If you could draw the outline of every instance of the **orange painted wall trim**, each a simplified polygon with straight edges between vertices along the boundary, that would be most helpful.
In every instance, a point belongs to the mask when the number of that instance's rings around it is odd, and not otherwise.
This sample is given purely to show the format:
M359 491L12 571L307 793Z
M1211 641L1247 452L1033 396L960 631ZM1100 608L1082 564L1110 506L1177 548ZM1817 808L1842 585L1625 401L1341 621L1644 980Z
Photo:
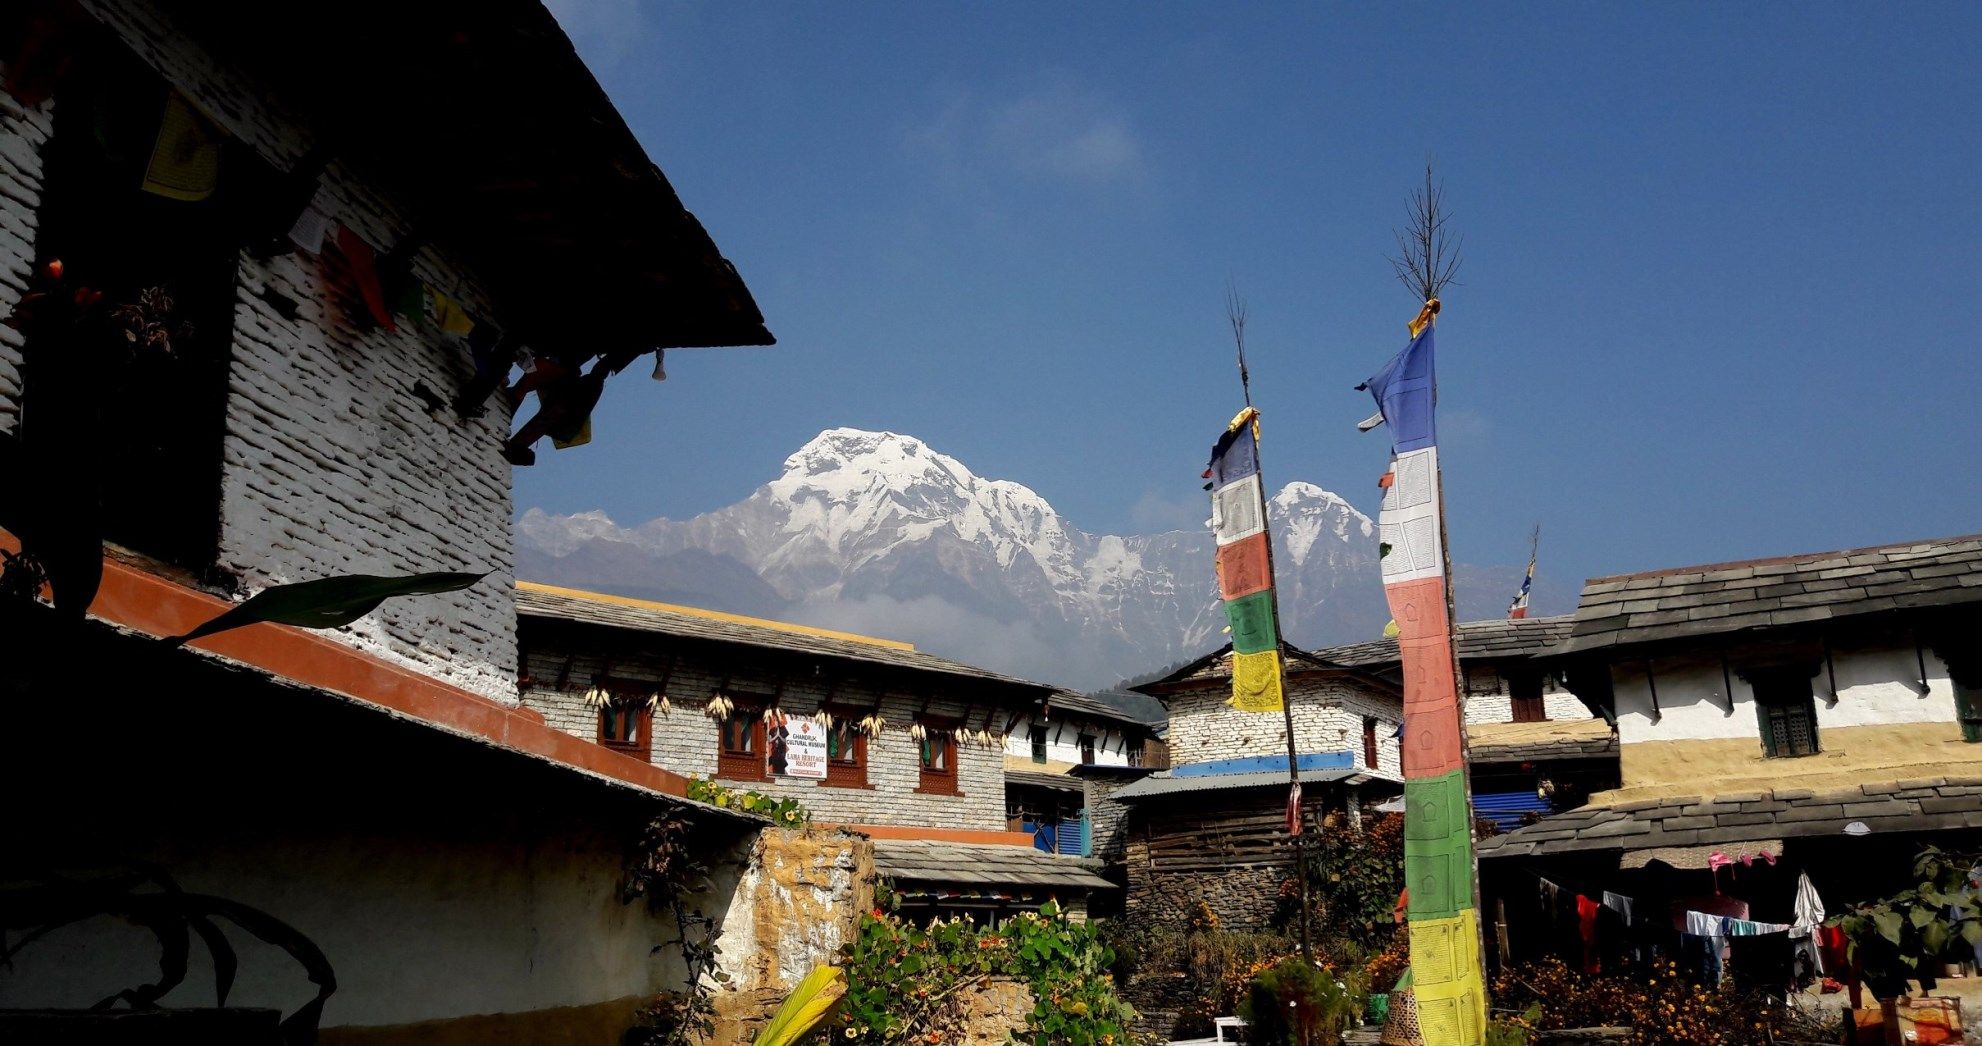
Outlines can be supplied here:
M955 829L919 826L885 825L844 825L847 830L865 834L875 839L910 840L1021 846L1029 848L1034 846L1034 837L1031 833L1006 831Z
M281 625L257 624L199 639L189 645L302 684L343 694L359 701L463 733L474 735L508 748L667 795L686 797L687 781L683 776L546 726L541 716L501 703L359 651L311 631ZM159 637L180 635L234 605L107 557L101 586L89 610L92 617ZM17 553L20 545L13 536L0 530L0 548Z

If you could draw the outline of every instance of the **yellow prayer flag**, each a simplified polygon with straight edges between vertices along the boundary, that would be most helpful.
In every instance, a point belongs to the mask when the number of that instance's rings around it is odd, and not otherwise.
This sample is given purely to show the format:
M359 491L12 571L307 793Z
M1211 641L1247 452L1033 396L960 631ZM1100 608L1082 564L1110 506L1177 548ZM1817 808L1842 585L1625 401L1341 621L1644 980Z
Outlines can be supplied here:
M180 201L197 202L211 196L217 183L224 134L175 91L166 97L157 140L141 185L145 191Z
M465 336L471 333L476 325L473 318L455 301L436 290L430 290L433 314L436 323L444 333L459 336Z
M1242 711L1264 713L1281 711L1284 703L1279 655L1275 649L1250 654L1234 652L1231 658L1233 693L1228 705Z

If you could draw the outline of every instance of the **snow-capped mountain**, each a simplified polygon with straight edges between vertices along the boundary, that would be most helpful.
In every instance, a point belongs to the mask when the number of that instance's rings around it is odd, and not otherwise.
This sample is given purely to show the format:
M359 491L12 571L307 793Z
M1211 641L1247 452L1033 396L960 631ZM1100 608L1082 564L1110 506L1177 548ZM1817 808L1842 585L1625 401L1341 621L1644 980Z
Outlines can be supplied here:
M559 517L531 508L518 519L519 577L768 616L908 640L933 653L1058 684L1096 686L1208 651L1225 641L1214 573L1214 543L1208 530L1141 535L1093 535L1073 527L1040 495L1016 481L987 479L911 436L843 428L825 431L787 458L783 473L741 502L685 521L658 519L626 528L597 511ZM1372 521L1341 498L1313 484L1294 482L1276 492L1269 503L1284 632L1293 643L1314 646L1372 638L1385 621Z

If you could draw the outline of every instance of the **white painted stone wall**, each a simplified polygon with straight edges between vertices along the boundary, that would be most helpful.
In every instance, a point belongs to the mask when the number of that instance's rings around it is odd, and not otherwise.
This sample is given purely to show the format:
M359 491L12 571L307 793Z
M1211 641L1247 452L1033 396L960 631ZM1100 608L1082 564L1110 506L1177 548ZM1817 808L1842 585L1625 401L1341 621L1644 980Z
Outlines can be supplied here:
M1031 731L1035 727L1043 727L1047 733L1046 758L1049 762L1079 764L1083 762L1079 739L1083 733L1096 737L1094 766L1128 766L1137 741L1105 721L1090 720L1073 713L1057 713L1045 721L1026 716L1016 722L1007 736L1004 751L1007 756L1028 761L1032 759Z
M1002 747L983 748L957 744L957 796L920 793L920 745L906 733L925 703L920 695L880 692L866 686L841 685L833 697L836 705L864 710L878 705L888 726L881 737L867 741L867 789L838 787L811 780L776 777L766 782L738 782L742 787L801 800L819 823L929 826L1002 832L1006 828ZM726 679L731 693L770 695L777 690L777 679L741 660L727 665L685 661L674 668L665 687L674 711L653 717L652 763L683 775L707 778L716 774L719 749L718 725L700 710ZM579 656L572 662L565 690L554 686L565 665L564 651L529 649L528 669L534 684L523 692L523 705L543 714L550 726L590 740L597 738L597 713L583 705L583 693L607 664L597 657ZM812 714L827 695L825 683L786 680L781 708L790 715ZM927 715L955 720L970 712L972 730L985 726L987 709L938 692L927 704ZM660 683L666 665L661 660L623 661L611 662L613 678ZM1001 729L1010 712L1000 710L990 717L992 730Z
M1402 719L1402 698L1359 686L1345 679L1295 675L1288 680L1287 691L1292 707L1297 748L1301 753L1350 752L1359 767L1365 767L1362 738L1363 716L1376 717L1379 761L1374 773L1401 781L1398 742L1392 737ZM1287 749L1283 715L1240 712L1225 704L1230 695L1229 679L1209 680L1163 696L1169 711L1169 745L1174 765L1247 757L1284 757Z
M301 834L321 809L273 831L243 832L217 809L205 832L159 841L159 853L129 852L163 862L183 889L248 904L291 924L319 946L334 968L338 984L323 1013L323 1027L398 1025L484 1014L516 1014L644 996L685 981L673 921L620 898L625 840L537 815L442 808L414 817L404 811L383 821L426 821L367 832L355 811L334 812L335 834ZM0 973L0 1008L87 1008L113 991L158 979L158 945L150 932L111 918L95 918L56 930ZM223 922L241 963L229 1004L294 1011L316 991L286 954ZM166 1006L212 1006L212 964L196 939L186 981L163 999ZM708 902L718 914L732 892L742 856L710 853L718 891ZM104 858L100 847L75 858L80 869Z
M1492 694L1466 694L1464 700L1464 721L1469 724L1507 723L1513 721L1512 698L1503 681L1502 689ZM1549 720L1581 720L1593 718L1589 710L1568 689L1557 686L1552 679L1544 683L1543 697L1545 714Z
M0 93L0 317L11 313L28 289L34 257L33 239L41 193L42 161L40 151L52 130L52 100L30 110ZM13 432L18 421L22 357L20 331L0 325L0 431ZM5 65L0 62L0 75L4 75Z
M428 416L410 390L417 380L447 396L470 370L465 348L433 330L403 323L398 334L352 327L355 291L330 282L323 261L301 253L261 262L244 254L240 264L222 479L220 567L238 579L242 597L268 585L349 573L393 574L437 570L493 571L490 577L465 593L397 600L333 635L353 647L499 700L513 702L515 662L509 467L498 452L511 420L500 401L475 420ZM228 132L285 171L314 144L310 131L268 91L216 62L145 0L86 0L84 5ZM9 309L22 291L31 262L40 170L38 155L59 98L31 114L0 105L0 309ZM332 216L384 251L402 239L408 224L378 189L334 163L324 177L325 199ZM415 263L418 274L484 318L494 313L470 274L430 249ZM18 414L20 353L17 333L0 327L0 428L11 429ZM299 302L298 320L283 321L259 296L268 287Z
M1620 741L1627 746L1638 742L1742 738L1762 742L1752 689L1740 676L1741 652L1731 651L1726 678L1734 693L1733 712L1728 712L1722 662L1718 656L1660 657L1652 661L1661 716L1654 722L1650 688L1642 659L1612 664L1612 676ZM1838 698L1833 705L1830 674L1820 663L1811 683L1820 739L1824 728L1912 723L1948 723L1956 721L1954 697L1946 666L1931 650L1924 651L1929 689L1923 696L1919 686L1919 661L1913 646L1885 645L1832 650Z

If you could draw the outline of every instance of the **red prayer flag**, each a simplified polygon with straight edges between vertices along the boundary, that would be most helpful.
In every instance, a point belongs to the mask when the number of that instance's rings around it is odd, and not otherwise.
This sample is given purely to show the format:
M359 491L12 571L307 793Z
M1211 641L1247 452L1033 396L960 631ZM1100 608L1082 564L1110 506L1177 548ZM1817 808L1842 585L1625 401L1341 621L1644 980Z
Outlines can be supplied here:
M339 224L334 241L346 261L372 319L381 327L389 331L397 331L390 311L386 305L384 293L376 268L373 248L345 225Z

